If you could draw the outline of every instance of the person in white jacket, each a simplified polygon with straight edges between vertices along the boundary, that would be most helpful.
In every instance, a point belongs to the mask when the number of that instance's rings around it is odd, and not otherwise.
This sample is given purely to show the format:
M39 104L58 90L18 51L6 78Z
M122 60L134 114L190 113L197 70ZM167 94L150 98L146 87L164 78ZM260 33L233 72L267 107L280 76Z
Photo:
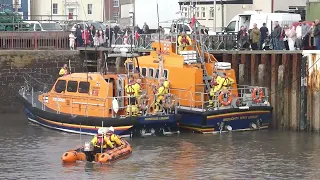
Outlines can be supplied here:
M302 35L302 21L299 21L299 24L296 28L296 44L297 50L303 49L301 48L303 47L302 44L303 46L302 41L303 43L302 38L303 38Z
M296 37L296 32L293 26L291 24L288 29L287 29L285 33L288 38L288 42L289 50L295 50L295 46L294 48Z

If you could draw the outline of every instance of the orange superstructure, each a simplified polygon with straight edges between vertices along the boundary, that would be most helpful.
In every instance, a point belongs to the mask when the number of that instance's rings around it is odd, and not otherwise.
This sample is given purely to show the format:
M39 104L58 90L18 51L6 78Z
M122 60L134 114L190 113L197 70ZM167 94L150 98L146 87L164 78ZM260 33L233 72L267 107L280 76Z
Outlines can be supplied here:
M170 81L170 87L171 93L175 94L179 99L179 104L183 106L194 107L199 107L203 106L204 102L208 101L208 97L206 93L204 81L204 76L209 76L215 71L228 74L226 75L235 81L232 85L231 91L234 96L238 96L235 73L233 69L220 70L215 68L215 62L218 62L213 55L202 51L199 44L194 41L195 46L188 46L187 51L177 53L177 47L175 42L168 40L156 41L152 43L152 47L154 50L147 56L142 56L138 58L141 73L144 78L144 82L147 84L157 84L162 68L163 70L163 76ZM125 63L133 63L132 67L138 67L137 61L129 59ZM205 69L201 64L199 56L203 56ZM206 75L203 73L206 68ZM158 56L160 52L161 56Z

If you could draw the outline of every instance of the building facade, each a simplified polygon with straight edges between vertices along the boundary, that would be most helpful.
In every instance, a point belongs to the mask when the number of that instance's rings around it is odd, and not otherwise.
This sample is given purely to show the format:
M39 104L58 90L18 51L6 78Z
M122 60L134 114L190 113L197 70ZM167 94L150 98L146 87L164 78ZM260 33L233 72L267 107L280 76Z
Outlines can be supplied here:
M120 0L120 15L119 24L121 24L123 26L131 26L133 24L133 20L131 16L130 12L134 12L134 0Z
M269 13L277 11L287 11L291 8L300 7L306 6L306 0L244 0L217 0L214 6L214 0L179 0L180 8L182 12L182 16L187 17L192 17L194 13L197 20L203 25L207 27L217 27L217 31L221 31L222 27L226 27L231 19L238 14L240 14L246 11L257 11L265 13Z
M105 5L105 0L32 0L31 3L32 20L53 20L62 21L73 20L94 21L105 21L105 13L104 9Z
M12 10L10 11L15 12L19 13L24 20L29 20L30 18L30 10L31 0L0 0L0 12L2 12L6 10L7 9Z
M122 0L105 0L105 21L114 21L119 22L120 16L120 1Z

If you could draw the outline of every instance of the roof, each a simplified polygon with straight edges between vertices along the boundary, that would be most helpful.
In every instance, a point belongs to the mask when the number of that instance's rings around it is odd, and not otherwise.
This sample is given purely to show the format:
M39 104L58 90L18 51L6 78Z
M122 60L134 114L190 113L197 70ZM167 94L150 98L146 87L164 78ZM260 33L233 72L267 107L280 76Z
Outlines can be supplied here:
M223 3L224 4L253 4L253 0L227 0L219 1L221 0L216 0L216 3L219 4ZM193 2L193 3L204 4L209 4L213 5L213 4L215 0L196 0L198 1L192 0L179 0L178 2L179 4L183 4L184 3L189 4Z
M71 80L83 80L87 81L87 79L92 80L96 80L100 78L98 77L102 77L100 73L99 72L96 72L92 73L72 73L72 74L61 77L58 79Z

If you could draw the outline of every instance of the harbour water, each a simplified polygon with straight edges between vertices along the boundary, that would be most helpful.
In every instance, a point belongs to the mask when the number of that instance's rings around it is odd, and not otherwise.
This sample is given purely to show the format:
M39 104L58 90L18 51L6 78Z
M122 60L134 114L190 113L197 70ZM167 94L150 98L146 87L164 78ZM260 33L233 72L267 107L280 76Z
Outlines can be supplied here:
M28 122L23 114L7 115L0 115L0 164L1 179L81 179L115 179L119 180L126 179L318 179L320 174L320 139L318 133L311 133L267 130L250 132L241 132L204 135L185 133L168 137L156 137L140 138L129 140L133 148L133 153L130 158L108 165L102 165L82 162L72 165L62 165L60 156L67 150L91 140L90 136L83 135L80 142L80 136L76 134L68 134L48 129Z

